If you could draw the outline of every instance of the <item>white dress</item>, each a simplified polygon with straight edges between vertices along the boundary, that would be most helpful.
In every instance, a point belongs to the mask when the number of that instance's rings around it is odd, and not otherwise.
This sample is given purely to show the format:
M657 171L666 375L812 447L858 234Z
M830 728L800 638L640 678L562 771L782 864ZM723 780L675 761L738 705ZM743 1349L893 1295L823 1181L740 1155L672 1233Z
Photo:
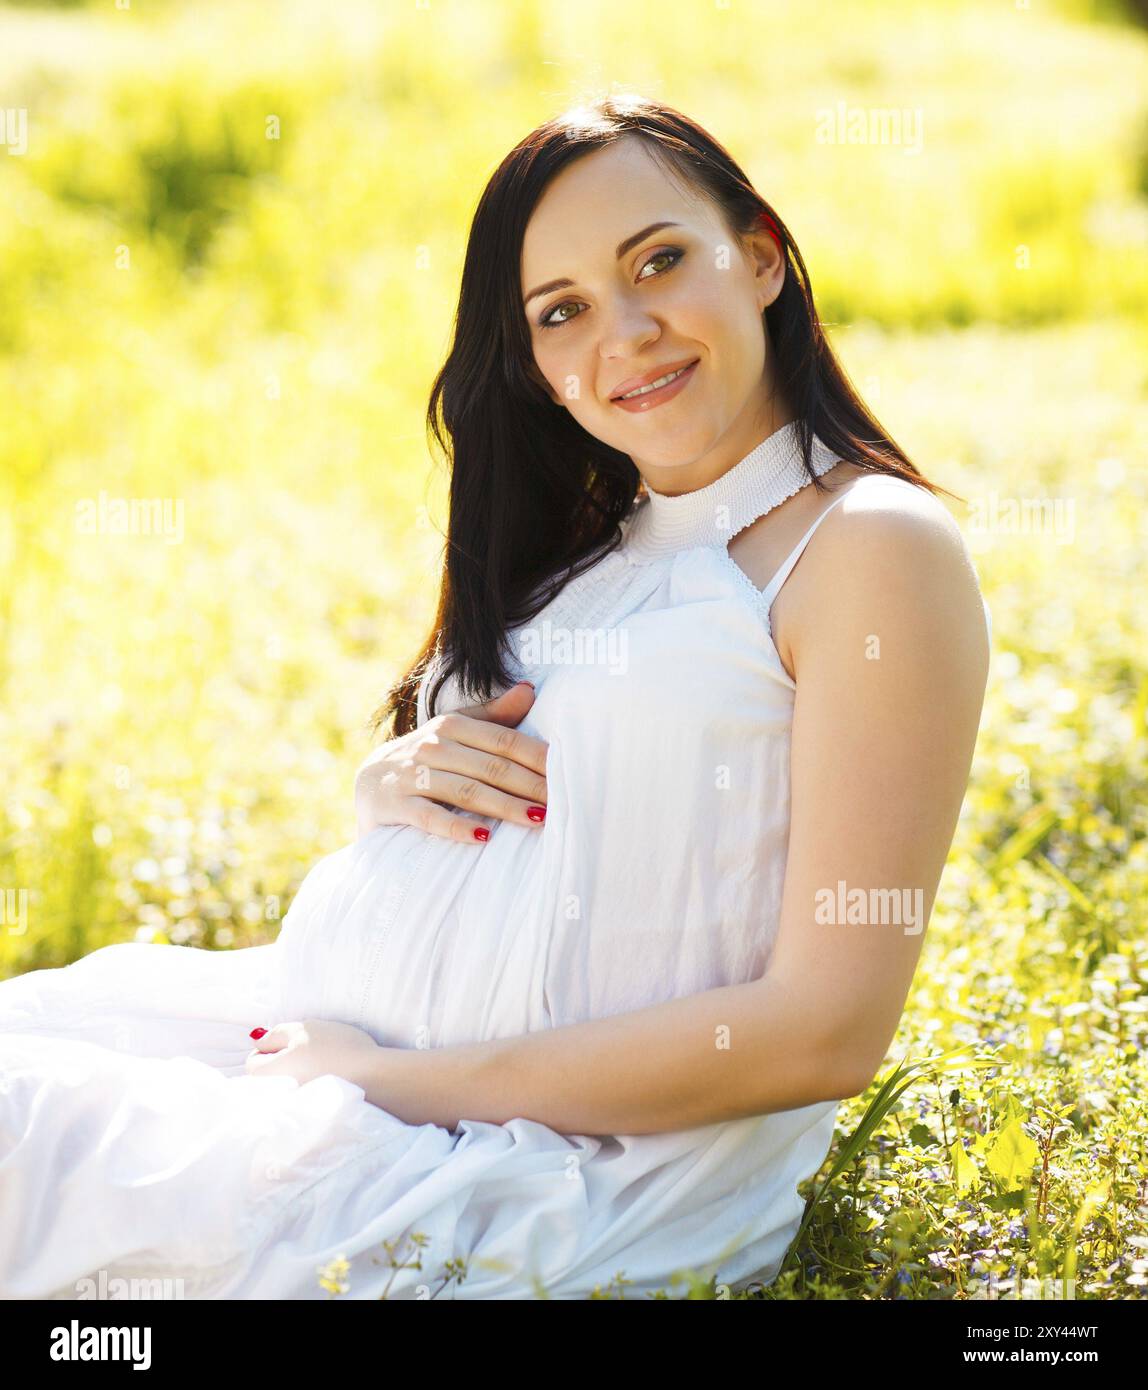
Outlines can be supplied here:
M410 1125L367 1101L360 1086L330 1074L309 1081L245 1074L251 1028L312 1016L347 1021L393 1047L441 1046L520 1034L626 1011L762 975L778 927L789 827L789 737L795 690L770 637L770 605L826 511L760 592L726 551L733 534L806 484L793 426L783 427L709 487L673 498L650 491L624 521L625 544L569 584L516 638L517 674L534 680L538 697L520 728L547 741L547 819L539 829L488 818L489 842L465 844L389 825L322 858L305 877L273 944L229 951L129 942L100 948L66 968L35 971L0 983L0 1297L99 1298L114 1278L173 1278L185 1298L328 1298L318 1271L345 1258L347 1298L583 1298L623 1274L628 1298L666 1289L675 1270L694 1269L732 1287L772 1280L803 1214L797 1183L818 1171L832 1142L837 1102L654 1135L565 1136L534 1120ZM393 1268L382 1242L405 1264L423 1233L422 1268ZM447 1260L467 1260L466 1280L444 1283ZM815 439L814 469L823 474L837 459ZM449 681L438 713L462 703Z

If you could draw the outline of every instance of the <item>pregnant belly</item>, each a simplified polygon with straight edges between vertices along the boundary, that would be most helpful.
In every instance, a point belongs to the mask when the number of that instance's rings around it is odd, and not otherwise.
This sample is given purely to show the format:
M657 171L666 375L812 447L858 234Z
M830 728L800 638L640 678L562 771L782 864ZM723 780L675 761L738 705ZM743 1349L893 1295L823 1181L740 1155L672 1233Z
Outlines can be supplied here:
M306 875L283 921L278 941L280 961L280 1010L283 1021L312 1017L335 1020L366 1028L381 1042L390 1042L369 1025L383 1023L369 1008L372 985L380 969L384 947L391 942L392 958L383 977L391 980L404 965L393 955L397 941L395 929L407 897L433 850L433 837L411 826L383 826L318 861ZM429 923L427 937L434 935L433 924Z
M541 912L542 832L497 821L487 844L478 846L434 836L410 826L383 826L320 860L306 876L283 922L279 938L280 1022L310 1017L342 1021L367 1030L381 1045L405 1047L439 1046L526 1031L547 1024L541 1001L545 943L537 939Z

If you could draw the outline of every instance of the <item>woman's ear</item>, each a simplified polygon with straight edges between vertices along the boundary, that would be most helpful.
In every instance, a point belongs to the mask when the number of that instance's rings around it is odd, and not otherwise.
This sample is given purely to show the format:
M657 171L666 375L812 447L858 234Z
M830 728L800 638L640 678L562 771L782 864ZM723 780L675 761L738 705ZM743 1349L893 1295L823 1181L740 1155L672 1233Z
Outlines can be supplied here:
M786 262L777 243L768 231L762 230L751 233L745 237L746 254L753 271L758 302L762 312L776 300L783 287L786 269Z

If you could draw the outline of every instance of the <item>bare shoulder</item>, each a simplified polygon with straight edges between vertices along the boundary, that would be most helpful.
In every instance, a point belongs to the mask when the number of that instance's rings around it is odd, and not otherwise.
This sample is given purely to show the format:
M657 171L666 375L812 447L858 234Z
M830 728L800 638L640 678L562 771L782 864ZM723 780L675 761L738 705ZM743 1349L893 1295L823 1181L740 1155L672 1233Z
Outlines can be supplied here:
M871 474L849 480L837 506L832 497L821 510L829 508L770 610L775 640L787 670L796 679L802 656L820 643L832 643L861 628L902 635L906 641L956 643L977 666L980 645L987 669L987 635L978 578L958 523L943 502L923 487Z
M925 488L888 475L869 475L849 481L839 505L832 506L807 547L806 579L815 585L842 576L842 566L854 561L862 562L865 571L856 577L871 582L892 578L926 580L934 565L964 573L976 583L975 571L963 535L954 517L941 500Z

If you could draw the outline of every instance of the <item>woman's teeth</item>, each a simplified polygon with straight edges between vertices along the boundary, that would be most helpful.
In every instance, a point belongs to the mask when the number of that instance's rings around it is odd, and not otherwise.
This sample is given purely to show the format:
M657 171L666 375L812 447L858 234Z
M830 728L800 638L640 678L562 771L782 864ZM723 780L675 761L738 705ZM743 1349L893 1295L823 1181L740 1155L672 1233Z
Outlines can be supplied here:
M651 392L662 387L678 377L692 365L692 362L683 368L666 375L647 385L626 393L616 399L628 399Z

